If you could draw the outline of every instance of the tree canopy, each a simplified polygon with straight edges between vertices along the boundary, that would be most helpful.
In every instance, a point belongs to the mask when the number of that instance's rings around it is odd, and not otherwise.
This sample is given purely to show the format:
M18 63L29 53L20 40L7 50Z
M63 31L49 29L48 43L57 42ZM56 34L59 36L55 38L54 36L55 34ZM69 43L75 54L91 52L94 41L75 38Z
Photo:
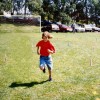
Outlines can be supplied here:
M99 15L100 17L100 0L24 0L25 2L25 7L28 7L29 11L33 14L36 14L41 15L42 20L45 20L60 21L63 23L67 23L68 24L72 22L73 21L84 23L95 22L97 24L98 24L97 21ZM16 0L0 0L0 13L2 13L4 11L8 11L12 12L13 6L13 2Z

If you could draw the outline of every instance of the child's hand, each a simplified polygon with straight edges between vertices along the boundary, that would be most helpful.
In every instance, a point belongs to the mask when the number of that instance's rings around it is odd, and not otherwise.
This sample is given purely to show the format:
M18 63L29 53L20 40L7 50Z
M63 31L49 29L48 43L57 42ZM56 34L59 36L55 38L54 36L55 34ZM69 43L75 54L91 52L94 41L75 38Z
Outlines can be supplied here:
M41 53L37 52L38 55L41 55L39 54Z
M49 49L48 49L48 53L51 53L52 55L53 51Z

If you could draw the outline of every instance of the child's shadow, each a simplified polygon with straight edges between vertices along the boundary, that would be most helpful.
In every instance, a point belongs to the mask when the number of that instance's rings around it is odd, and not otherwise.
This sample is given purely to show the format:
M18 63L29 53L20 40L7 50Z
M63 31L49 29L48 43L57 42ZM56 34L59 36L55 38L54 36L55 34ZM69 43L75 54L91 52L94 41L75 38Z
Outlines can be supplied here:
M24 83L14 82L9 86L10 88L21 87L29 87L27 88L34 86L35 85L42 84L48 81L48 80L40 82L36 82Z

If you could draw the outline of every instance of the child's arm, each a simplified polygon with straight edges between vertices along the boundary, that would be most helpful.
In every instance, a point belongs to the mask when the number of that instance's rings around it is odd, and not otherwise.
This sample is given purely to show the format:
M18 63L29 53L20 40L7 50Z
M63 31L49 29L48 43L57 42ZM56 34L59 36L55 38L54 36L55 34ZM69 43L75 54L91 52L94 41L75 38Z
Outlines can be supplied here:
M48 49L47 48L48 53L52 54L55 53L55 48L51 42Z
M37 54L40 55L40 47L37 47Z
M48 49L48 53L53 54L55 52L52 50Z
M52 54L55 53L55 48L50 42L50 49L48 49L48 53Z

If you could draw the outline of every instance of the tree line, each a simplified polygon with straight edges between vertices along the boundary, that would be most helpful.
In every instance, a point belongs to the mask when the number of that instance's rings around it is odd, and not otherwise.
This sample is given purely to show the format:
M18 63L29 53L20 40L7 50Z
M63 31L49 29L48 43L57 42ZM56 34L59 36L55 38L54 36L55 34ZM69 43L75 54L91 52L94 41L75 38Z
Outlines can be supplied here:
M40 15L42 20L45 20L58 21L56 22L60 21L61 23L65 23L69 24L73 22L85 23L89 23L92 22L96 24L100 24L99 23L98 19L100 19L100 0L25 0L25 7L28 7L29 11L31 11L32 14ZM9 12L13 13L14 8L13 4L15 0L0 0L0 13L1 15L3 11L11 11ZM21 0L17 0L19 1Z

